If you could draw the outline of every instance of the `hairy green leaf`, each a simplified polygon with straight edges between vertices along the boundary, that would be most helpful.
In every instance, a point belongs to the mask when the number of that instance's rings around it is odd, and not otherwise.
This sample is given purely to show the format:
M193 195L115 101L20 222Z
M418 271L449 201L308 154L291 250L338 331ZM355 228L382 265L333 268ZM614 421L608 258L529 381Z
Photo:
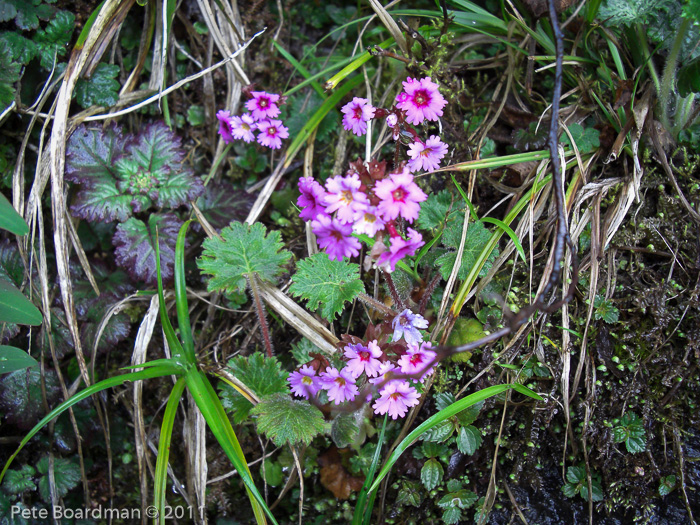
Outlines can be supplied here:
M77 463L68 458L54 457L53 464L54 472L55 488L58 495L61 498L67 495L70 490L77 486L81 478L80 469ZM49 487L49 460L48 456L43 456L36 465L39 473L42 474L38 484L41 497L47 503L51 502Z
M251 410L251 414L257 416L257 428L259 432L264 434L274 442L276 446L282 446L286 444L292 445L302 443L309 445L315 436L325 431L326 425L321 411L307 402L293 400L286 394L277 393L266 397Z
M359 430L355 417L351 414L341 414L333 420L331 431L331 437L333 441L338 448L344 448L352 444L357 437Z
M364 291L364 286L359 277L359 265L344 261L330 260L328 255L324 253L319 253L297 262L297 272L292 279L293 283L289 290L293 295L307 300L309 309L316 310L322 305L321 315L331 323L343 309L345 302L350 302Z
M421 205L420 213L417 219L417 223L420 228L424 230L436 230L443 226L448 219L451 211L455 211L464 208L460 201L453 202L452 194L446 189L436 194L429 195L427 200Z
M439 423L424 433L423 440L435 442L439 443L443 442L449 438L454 431L454 424L449 420L444 420Z
M437 486L443 478L444 470L440 462L436 458L431 458L426 461L421 470L421 480L424 486L427 490L431 490Z
M474 505L479 498L473 492L463 489L456 492L450 493L446 495L438 501L438 505L444 508L455 507L463 509L467 509Z
M255 393L259 398L276 393L288 393L289 390L287 380L288 373L282 369L276 358L267 358L261 353L254 353L249 356L237 356L229 361L227 367L232 374ZM220 386L222 404L227 411L233 415L234 422L238 424L247 418L250 410L253 406L245 397L223 381Z
M19 470L8 470L5 475L2 485L3 490L10 494L19 494L28 491L36 490L36 486L32 478L36 472L32 466L28 464L24 464Z
M209 291L246 291L246 277L255 274L263 281L271 281L283 270L282 266L290 259L292 254L283 248L280 232L273 231L266 235L265 227L259 223L249 225L233 221L230 226L223 229L221 233L222 238L209 238L204 241L202 257L197 261L202 272L211 275L208 285Z
M79 79L76 85L74 93L75 98L78 104L84 108L88 108L94 105L108 107L115 105L119 99L119 94L120 84L117 79L119 72L119 66L115 64L111 64L99 63L89 79Z
M466 234L464 250L458 275L458 279L465 279L471 269L476 263L477 259L491 237L491 233L483 225L481 220L470 224ZM456 220L448 225L442 238L443 245L457 249L460 243L463 218L462 211L454 216L461 216L462 220ZM456 261L457 251L450 251L437 258L436 263L444 279L448 279ZM478 275L485 276L491 267L499 252L496 247L491 253Z

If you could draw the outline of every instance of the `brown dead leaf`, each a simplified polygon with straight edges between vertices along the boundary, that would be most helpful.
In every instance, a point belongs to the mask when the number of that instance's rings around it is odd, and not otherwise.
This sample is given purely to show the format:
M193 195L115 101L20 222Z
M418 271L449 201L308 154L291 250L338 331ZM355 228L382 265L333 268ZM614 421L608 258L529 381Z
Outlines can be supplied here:
M332 447L327 451L318 457L318 463L321 467L320 472L320 476L321 484L327 489L332 492L337 499L344 500L348 499L352 492L358 492L362 487L365 480L361 477L352 476L345 468L342 463L340 453L336 447Z

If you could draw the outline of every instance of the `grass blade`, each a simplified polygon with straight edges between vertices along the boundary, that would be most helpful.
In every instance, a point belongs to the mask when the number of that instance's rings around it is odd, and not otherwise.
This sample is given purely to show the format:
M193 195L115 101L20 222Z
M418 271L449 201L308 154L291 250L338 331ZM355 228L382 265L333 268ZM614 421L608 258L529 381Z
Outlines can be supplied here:
M352 62L326 82L325 87L328 91L336 88L338 84L353 72L358 69L364 64L372 58L372 55L366 51L353 60ZM390 38L379 44L379 47L385 49L389 47L394 43L394 39Z
M279 45L277 41L273 40L273 45L282 56L308 81L311 77L311 73L295 58L287 51L283 47ZM310 81L312 87L320 96L325 98L325 93L321 86L314 80Z
M29 233L28 225L24 220L21 215L17 212L9 201L4 195L0 194L0 228L9 231L14 234L19 236L23 236Z
M355 511L353 518L353 525L367 525L370 519L376 492L372 494L369 502L367 502L367 497L369 493L369 488L370 482L373 478L379 464L382 446L384 442L384 437L388 416L386 413L378 439L378 445L375 451L371 465L365 481L359 494L357 500Z
M36 424L22 440L17 449L10 457L7 461L0 475L0 484L5 474L14 459L27 443L48 423L82 400L92 395L112 387L121 385L129 381L134 381L171 375L180 375L184 369L176 362L170 359L168 364L163 364L140 371L128 373L106 379L94 384L78 393L62 403L50 412Z
M187 386L209 427L229 459L238 472L246 486L256 519L258 524L266 524L265 513L273 523L278 524L254 483L244 455L229 419L217 395L207 377L201 372L195 369L190 369L186 376Z
M180 377L174 386L171 392L166 405L161 426L161 431L159 441L157 458L154 477L154 505L157 511L158 523L165 523L166 516L165 512L167 477L167 469L174 422L177 409L185 387L185 377Z
M175 359L181 359L184 355L184 351L176 335L168 316L165 304L164 291L162 281L159 246L158 235L156 229L156 241L155 246L157 275L159 302L160 317L162 326L166 339Z
M422 434L434 427L441 422L455 415L465 409L473 405L507 390L513 388L522 393L538 400L542 400L542 398L522 385L510 384L505 384L488 387L455 402L437 413L425 421L410 433L404 439L397 447L388 459L371 486L369 490L370 493L376 490L381 482L399 458L409 447L415 443Z
M196 360L195 358L194 347L187 297L184 264L184 252L187 229L191 221L187 221L181 226L176 243L174 274L174 283L176 302L176 308L181 341L185 353L185 357L190 364L195 364Z
M521 257L524 262L526 262L526 258L524 250L520 241L514 231L507 225L503 222L497 219L489 217L485 217L480 219L482 222L494 224L500 228L510 237L513 242L518 253Z

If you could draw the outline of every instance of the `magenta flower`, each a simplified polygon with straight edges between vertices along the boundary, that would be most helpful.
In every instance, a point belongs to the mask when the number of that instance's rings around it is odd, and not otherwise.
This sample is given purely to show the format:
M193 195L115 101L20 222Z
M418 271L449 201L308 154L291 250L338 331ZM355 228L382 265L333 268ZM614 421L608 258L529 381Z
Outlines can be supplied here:
M379 415L388 413L394 419L400 417L404 417L407 412L408 408L418 404L420 397L416 389L412 387L405 381L398 381L387 384L381 391L380 396L373 405L375 414Z
M233 127L232 118L229 111L225 110L221 110L217 112L216 116L220 123L218 132L221 136L224 142L228 144L234 140L233 131Z
M352 174L345 177L338 176L330 178L326 181L326 186L328 193L325 198L325 202L327 205L327 213L332 213L337 211L337 218L345 223L349 223L360 217L363 212L369 207L369 201L367 195L360 190L361 182L357 174Z
M430 77L424 78L419 80L410 78L403 82L404 91L397 96L397 101L396 106L400 109L406 111L406 120L410 123L416 125L420 124L425 119L432 121L436 121L443 114L442 110L447 103L443 96L438 91L439 86L431 81Z
M410 222L417 218L420 210L420 203L426 200L427 196L418 186L413 180L413 176L405 166L402 172L391 174L389 178L377 182L374 189L375 195L381 199L377 209L386 221L393 220L400 215Z
M298 182L298 186L301 193L296 202L302 209L299 216L304 220L314 220L320 214L328 215L325 208L324 200L326 193L321 184L311 177L301 177Z
M252 113L252 117L257 121L265 119L271 119L278 116L280 114L280 110L276 103L279 101L280 95L263 92L251 92L253 98L247 101L245 107Z
M330 217L326 215L319 214L311 224L313 233L317 236L317 240L319 247L323 248L328 255L330 260L342 260L343 257L350 257L358 255L361 247L359 240L351 236L352 232L352 225L341 223L338 219Z
M400 236L392 237L389 250L382 253L377 260L377 266L385 268L388 264L388 271L393 272L398 261L405 257L414 255L419 248L424 245L421 234L411 228L407 228L409 239L405 240Z
M349 372L353 377L358 378L364 372L369 378L378 375L380 369L381 363L378 358L382 356L382 352L378 345L376 340L369 342L367 346L359 344L347 345L344 350L344 356L350 359L343 370Z
M371 237L375 236L377 232L383 229L385 225L385 221L380 217L375 206L369 206L353 224L353 232L360 234L366 234Z
M409 170L416 171L422 169L426 171L431 172L438 168L441 160L448 151L448 146L440 140L438 136L433 135L427 140L425 144L419 141L412 143L409 147L408 156L412 159L408 163Z
M420 379L421 383L429 375L434 372L434 367L427 368L427 365L436 357L437 353L429 349L433 346L430 342L425 342L420 345L409 345L408 351L399 359L398 364L402 373L411 374L415 374L422 373Z
M397 342L403 336L408 344L417 344L423 341L423 337L418 329L424 329L428 327L428 321L420 315L412 313L409 309L406 309L395 317L392 322L392 326L394 330L392 341Z
M360 391L355 384L355 379L345 369L340 371L332 367L328 367L325 372L320 374L321 387L328 392L328 398L337 405L345 401L352 401Z
M272 149L279 149L281 146L281 139L289 137L288 128L282 125L282 121L278 120L264 120L257 123L257 127L259 131L257 140L261 145L269 147Z
M255 136L253 132L257 126L255 122L251 116L247 114L242 114L244 115L231 117L231 131L234 138L243 140L247 143L253 142Z
M291 389L294 395L308 399L311 397L315 397L317 393L321 388L320 378L316 376L316 370L310 366L304 365L297 371L291 373L287 380L290 384Z
M340 111L345 114L342 121L344 128L349 131L353 131L355 135L360 136L365 134L367 130L367 122L373 118L375 113L375 108L364 98L354 97L352 101L345 105Z

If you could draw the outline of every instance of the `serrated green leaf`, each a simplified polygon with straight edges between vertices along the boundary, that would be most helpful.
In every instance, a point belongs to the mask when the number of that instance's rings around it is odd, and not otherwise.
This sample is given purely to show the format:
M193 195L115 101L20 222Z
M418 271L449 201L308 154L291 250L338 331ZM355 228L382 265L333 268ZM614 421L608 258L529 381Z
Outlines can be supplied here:
M71 13L67 11L59 11L51 20L44 30L40 30L34 35L33 40L36 45L36 50L40 60L41 67L49 71L58 61L58 58L64 56L67 52L67 47L71 39L75 23L75 16Z
M478 498L476 494L467 490L459 490L459 491L452 493L446 495L438 501L438 505L443 508L455 507L463 509L467 509L474 505Z
M221 232L222 239L214 238L206 239L203 244L203 254L197 263L202 272L212 276L208 283L209 292L219 290L244 292L246 288L246 277L255 274L263 281L272 281L283 270L282 266L290 259L292 254L283 248L280 232L273 231L266 235L265 227L259 223L249 225L238 222L233 222Z
M479 220L469 225L465 240L464 250L458 275L459 279L464 280L471 269L475 264L481 252L489 241L491 234ZM441 241L447 246L455 249L459 247L461 234L462 221L457 220L452 223L448 223ZM448 279L456 261L457 251L449 251L437 259L436 263L444 279ZM478 276L485 276L499 252L496 247L489 255ZM461 212L454 215L463 215Z
M442 517L442 521L447 525L455 525L461 522L462 517L462 513L460 507L448 507L443 513Z
M325 431L325 422L321 411L307 402L293 400L286 394L280 393L265 397L251 410L251 414L257 416L257 426L258 432L263 433L274 442L276 446L282 446L288 444L293 445L301 443L310 444L314 437Z
M249 356L237 356L229 361L227 367L232 374L255 393L258 397L262 397L277 393L287 393L289 389L287 381L288 373L282 369L280 364L275 357L269 358L260 353L254 353ZM233 415L234 421L238 424L246 419L253 405L238 392L223 382L221 387L221 398L224 408Z
M429 195L427 200L422 204L419 215L417 219L417 223L420 228L424 230L436 230L443 226L447 220L453 205L453 199L451 194L448 190L444 190L436 194ZM460 204L459 202L454 204Z
M0 32L0 42L7 46L7 51L3 50L0 53L8 53L8 60L11 62L16 62L23 65L27 64L35 57L38 50L36 44L31 40L24 37L16 31Z
M191 125L195 127L200 126L205 122L205 112L203 107L198 105L193 105L188 108L187 115L187 122Z
M338 448L344 448L354 443L358 435L359 429L356 419L352 414L342 414L334 418L331 429L331 437L333 441Z
M420 449L420 450L425 458L432 458L440 456L441 454L445 452L445 446L441 444L429 441L424 441Z
M454 426L451 420L446 420L439 423L429 430L425 432L422 439L425 441L430 441L440 443L444 441L450 437L454 430Z
M8 21L14 19L17 26L23 30L30 30L37 29L39 25L39 20L48 20L55 11L55 8L40 0L0 0L0 22Z
M616 443L621 443L627 440L629 436L629 433L627 429L623 427L615 427L613 430L613 438Z
M661 478L660 482L659 491L660 496L665 496L672 492L676 485L676 475L669 475Z
M293 283L289 290L294 296L306 299L309 310L316 310L322 305L321 315L331 323L343 309L345 302L350 302L364 291L364 286L359 277L359 265L345 261L330 260L328 255L324 253L319 253L297 262L297 272L292 279Z
M600 143L599 138L600 132L594 128L590 127L584 128L581 124L573 123L568 128L575 143L580 153L590 153L600 147ZM568 134L563 133L560 139L560 143L567 148L572 148L571 142Z
M603 296L597 295L594 301L594 308L595 306L594 316L597 321L601 319L608 324L615 323L619 320L619 311L611 300L605 299Z
M419 508L423 500L423 492L417 483L406 481L400 489L395 503L397 506L406 505L410 505Z
M477 428L471 425L461 427L457 442L458 449L463 453L469 455L473 455L476 450L478 449L482 442L482 434Z
M585 469L581 467L571 466L567 469L566 477L569 482L573 484L577 484L581 482L585 482L586 476Z
M604 497L602 489L600 482L595 479L593 479L591 483L592 495L592 501L603 501ZM588 488L587 483L584 482L580 488L580 495L584 500L588 501Z
M54 476L56 492L61 498L67 495L70 490L77 486L81 478L79 466L71 459L58 457L54 457ZM49 476L48 472L49 466L48 456L43 456L36 465L38 472L42 475L38 483L40 495L45 502L49 503L51 500L49 489Z
M119 98L118 92L121 86L117 79L119 72L119 66L111 64L99 63L92 75L89 79L79 79L74 90L74 96L79 105L84 108L88 108L93 105L108 107L114 106L118 102Z
M12 54L7 42L0 40L0 69L3 73L0 79L0 111L3 111L11 105L15 98L15 88L14 84L20 79L21 64L12 60Z
M468 408L458 413L456 416L461 425L471 425L477 418L482 408L484 403L480 402L475 404Z
M312 358L309 353L320 353L321 350L309 340L303 337L298 343L292 344L291 351L292 356L298 365L303 365L309 362Z
M29 355L23 350L10 346L0 345L0 374L8 373L38 365L37 361Z
M32 491L36 489L36 486L32 478L35 474L35 470L30 464L25 464L18 470L8 470L5 475L2 485L3 490L10 494L19 494L28 491Z
M575 497L578 493L578 484L571 483L567 483L562 486L562 491L566 497L570 498Z
M436 410L440 411L454 403L456 400L454 394L448 392L444 392L435 395L434 400L435 398Z
M646 439L639 437L629 437L625 442L625 444L627 451L633 454L645 451L646 449Z
M444 474L444 470L440 462L436 458L431 458L426 461L421 470L421 480L424 486L427 490L431 490L437 486L442 479Z

